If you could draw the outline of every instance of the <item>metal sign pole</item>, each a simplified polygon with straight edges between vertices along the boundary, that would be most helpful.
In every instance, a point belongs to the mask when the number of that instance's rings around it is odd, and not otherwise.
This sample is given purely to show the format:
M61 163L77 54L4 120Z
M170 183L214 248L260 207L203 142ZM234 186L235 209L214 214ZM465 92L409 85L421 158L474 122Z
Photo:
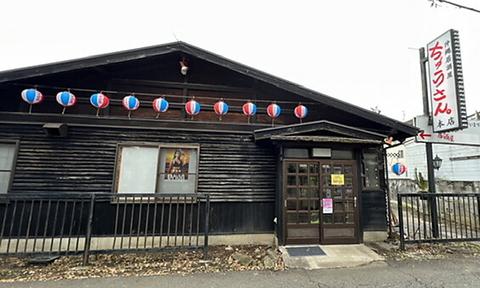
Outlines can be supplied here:
M426 116L429 116L428 86L427 81L426 71L425 64L427 61L425 54L425 50L423 47L419 49L421 75L422 85L423 107L423 111ZM432 143L426 143L426 157L427 163L428 181L429 193L436 193L435 178L433 164L433 150ZM435 238L439 238L437 208L436 201L436 197L429 197L430 205L431 220L432 230L432 236ZM429 119L429 125L431 122Z

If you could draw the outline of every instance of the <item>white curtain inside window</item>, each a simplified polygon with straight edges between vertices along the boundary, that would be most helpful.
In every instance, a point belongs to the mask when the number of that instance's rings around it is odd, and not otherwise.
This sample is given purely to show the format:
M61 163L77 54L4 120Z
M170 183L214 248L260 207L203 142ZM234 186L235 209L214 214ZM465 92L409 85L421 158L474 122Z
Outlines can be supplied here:
M117 192L122 193L155 193L158 163L158 157L159 147L153 147L127 146L121 148L121 160L120 158L118 185Z
M10 182L11 172L13 165L14 158L15 154L16 146L15 144L4 143L0 143L0 193L7 193L8 187Z

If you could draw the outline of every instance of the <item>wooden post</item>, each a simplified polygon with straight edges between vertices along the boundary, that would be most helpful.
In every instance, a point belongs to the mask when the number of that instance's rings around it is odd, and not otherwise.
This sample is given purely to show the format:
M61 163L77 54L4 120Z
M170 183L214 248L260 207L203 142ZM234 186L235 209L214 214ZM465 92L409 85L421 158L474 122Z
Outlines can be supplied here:
M93 217L95 202L95 195L93 192L91 195L89 211L89 215L87 224L87 228L85 240L84 250L83 261L83 265L85 266L88 264L90 248L91 244L91 237L92 229Z
M423 47L419 49L420 66L421 74L422 91L423 101L423 109L424 115L429 116L428 86L425 65L427 61L425 54L425 50ZM426 155L427 165L428 179L429 193L436 193L435 180L434 170L433 165L433 150L432 143L427 142L426 144ZM436 197L429 197L430 205L431 220L432 230L432 235L435 239L439 237L438 226L438 217L437 212ZM432 124L430 117L428 123Z

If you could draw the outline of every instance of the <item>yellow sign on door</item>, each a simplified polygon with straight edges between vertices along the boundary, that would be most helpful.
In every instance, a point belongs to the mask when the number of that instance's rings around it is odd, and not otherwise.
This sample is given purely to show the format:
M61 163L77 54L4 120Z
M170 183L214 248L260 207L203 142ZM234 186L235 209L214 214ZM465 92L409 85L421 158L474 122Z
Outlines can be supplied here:
M331 185L344 185L344 174L331 174Z

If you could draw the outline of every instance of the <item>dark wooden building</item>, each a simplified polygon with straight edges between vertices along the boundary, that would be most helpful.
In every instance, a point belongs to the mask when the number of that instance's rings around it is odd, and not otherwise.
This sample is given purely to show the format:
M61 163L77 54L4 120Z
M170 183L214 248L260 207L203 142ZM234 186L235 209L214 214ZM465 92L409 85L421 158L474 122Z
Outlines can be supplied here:
M280 244L299 243L360 243L366 231L386 231L387 225L383 151L384 139L390 136L399 141L416 134L416 128L262 72L185 43L178 42L169 44L8 71L0 72L0 193L114 192L171 193L183 192L206 193L211 195L211 234L275 234ZM30 107L20 96L22 90L34 87L43 93L44 101ZM55 95L65 89L76 95L77 101L62 114L63 107L57 103ZM110 98L110 105L99 112L90 104L90 96L101 91ZM141 103L139 109L128 113L122 106L122 98L133 93ZM169 103L168 111L157 114L152 108L152 100L162 95ZM193 117L185 112L185 103L194 98L201 106L201 112ZM282 109L272 128L272 119L266 114L266 107L274 102ZM212 106L221 99L230 106L228 113L219 117ZM249 119L241 109L248 100L257 105L257 113ZM300 103L308 108L308 114L301 122L294 114L294 110Z

